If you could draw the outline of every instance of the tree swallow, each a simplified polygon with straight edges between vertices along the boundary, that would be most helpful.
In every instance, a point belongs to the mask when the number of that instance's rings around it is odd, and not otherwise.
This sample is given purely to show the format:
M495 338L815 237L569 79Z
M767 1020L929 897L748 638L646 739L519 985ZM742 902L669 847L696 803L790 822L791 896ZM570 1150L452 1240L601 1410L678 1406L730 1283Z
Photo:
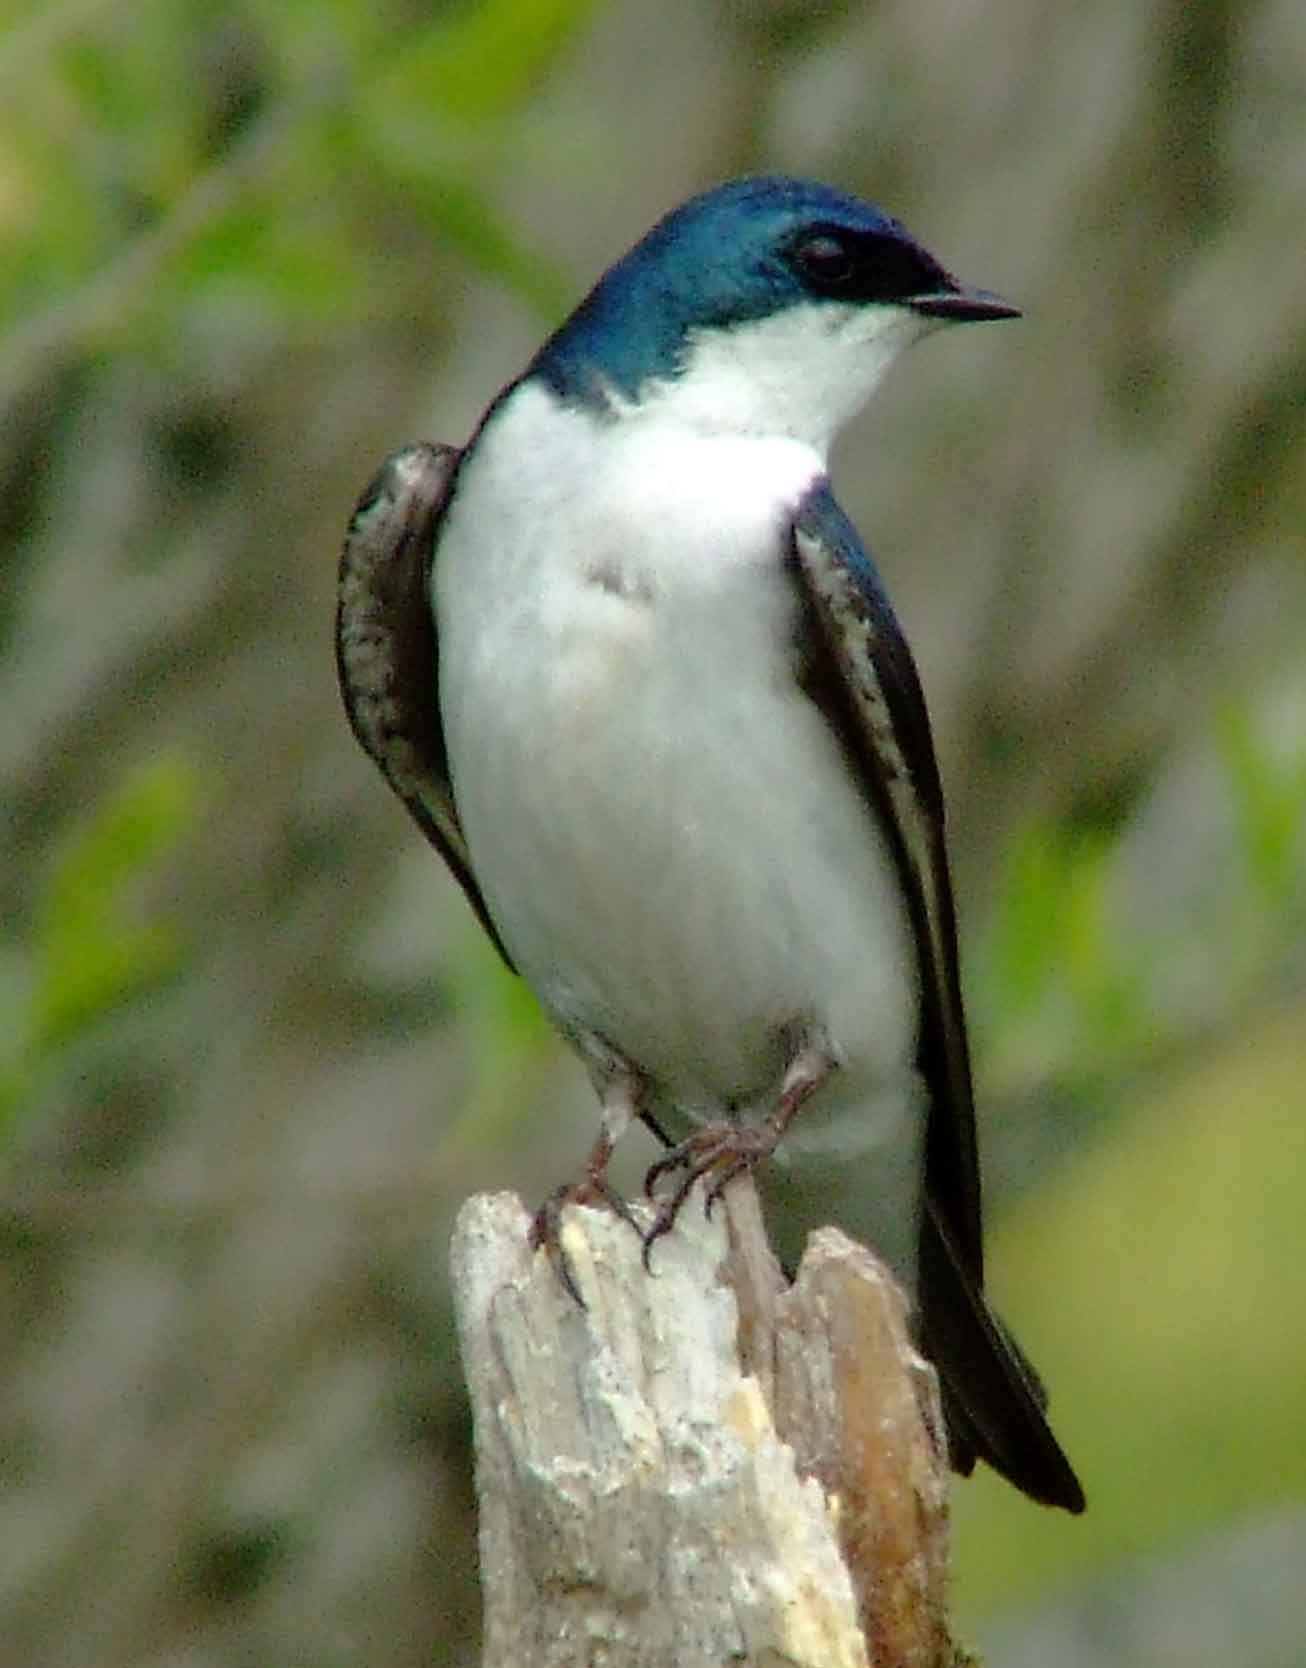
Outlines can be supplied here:
M695 1178L718 1190L741 1166L755 1167L771 1214L791 1232L832 1219L873 1244L908 1289L921 1347L939 1370L953 1466L967 1474L979 1456L1036 1500L1082 1511L1083 1490L1047 1423L1041 1383L984 1298L980 1179L941 785L917 670L874 563L832 493L826 461L834 433L864 404L899 351L941 325L1015 316L997 296L959 283L896 221L868 203L821 185L775 175L729 182L672 211L608 272L487 411L466 449L411 446L389 458L358 504L342 563L336 654L352 729L452 868L486 930L584 1060L602 1102L601 1132L573 1198L615 1198L604 1173L614 1144L633 1116L675 1145L650 1175L680 1177L654 1225L664 1232Z

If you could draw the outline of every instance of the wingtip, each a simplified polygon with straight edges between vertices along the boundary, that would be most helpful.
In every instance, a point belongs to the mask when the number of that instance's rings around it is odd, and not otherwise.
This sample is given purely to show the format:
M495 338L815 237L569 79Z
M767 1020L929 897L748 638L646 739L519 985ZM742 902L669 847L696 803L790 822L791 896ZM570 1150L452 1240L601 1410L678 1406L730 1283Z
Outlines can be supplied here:
M956 1386L941 1376L941 1388L948 1434L950 1465L959 1476L970 1477L981 1459L995 1472L1037 1504L1058 1508L1078 1517L1086 1510L1086 1496L1077 1474L1045 1420L1041 1410L1017 1394L1013 1400L1004 1396L1008 1417L1001 1422L1007 1427L1014 1405L1018 1429L997 1431L991 1421L983 1429L956 1391Z
M935 1204L928 1197L921 1241L922 1347L939 1372L953 1468L968 1475L978 1457L1036 1502L1080 1515L1087 1505L1082 1485L1046 1419L1047 1396L1038 1375L966 1270Z

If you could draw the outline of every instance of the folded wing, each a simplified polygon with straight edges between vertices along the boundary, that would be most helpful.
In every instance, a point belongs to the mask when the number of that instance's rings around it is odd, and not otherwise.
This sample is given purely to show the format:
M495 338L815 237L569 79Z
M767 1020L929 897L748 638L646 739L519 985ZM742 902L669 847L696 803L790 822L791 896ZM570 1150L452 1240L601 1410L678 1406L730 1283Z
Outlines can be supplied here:
M458 879L485 929L510 967L512 963L489 916L474 876L454 800L440 714L438 679L438 639L429 596L429 578L440 523L450 496L460 454L457 448L415 443L388 456L360 498L349 526L340 563L335 644L340 688L353 733Z
M1043 1416L1047 1398L1035 1373L985 1302L979 1173L971 1073L960 985L954 906L946 852L944 803L928 717L916 669L876 569L824 480L810 490L793 519L791 558L805 606L799 660L803 682L834 728L892 847L908 903L919 966L922 1009L917 1064L929 1094L918 1268L918 1326L922 1348L939 1370L953 1465L968 1474L978 1455L1036 1500L1081 1511L1083 1490Z

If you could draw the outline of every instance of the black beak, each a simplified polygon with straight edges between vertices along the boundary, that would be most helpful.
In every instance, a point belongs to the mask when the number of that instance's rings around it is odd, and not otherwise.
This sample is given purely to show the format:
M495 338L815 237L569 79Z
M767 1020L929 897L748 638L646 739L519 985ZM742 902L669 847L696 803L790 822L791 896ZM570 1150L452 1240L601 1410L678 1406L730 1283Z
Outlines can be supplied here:
M949 280L947 286L925 295L909 298L905 305L924 316L947 322L969 322L1021 317L1021 310L988 291L956 284Z

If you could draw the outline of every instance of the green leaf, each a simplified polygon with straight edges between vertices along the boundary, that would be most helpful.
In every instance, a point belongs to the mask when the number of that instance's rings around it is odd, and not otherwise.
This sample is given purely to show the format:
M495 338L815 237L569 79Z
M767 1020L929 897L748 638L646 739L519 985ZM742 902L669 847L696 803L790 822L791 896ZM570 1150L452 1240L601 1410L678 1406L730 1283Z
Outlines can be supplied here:
M190 767L176 758L161 758L129 778L95 812L64 846L37 904L31 946L36 973L24 1049L30 1063L63 1048L97 1024L106 1014L175 970L184 947L175 924L138 904L133 895L137 883L157 868L175 851L194 824L199 793Z
M1297 850L1306 816L1306 775L1299 760L1287 765L1280 763L1255 731L1245 706L1228 703L1217 720L1217 741L1222 761L1229 775L1242 844L1252 878L1271 907L1280 908L1298 897Z
M484 0L481 4L463 7L452 18L432 28L405 53L403 75L446 115L471 124L500 119L521 105L558 54L595 9L594 0Z

